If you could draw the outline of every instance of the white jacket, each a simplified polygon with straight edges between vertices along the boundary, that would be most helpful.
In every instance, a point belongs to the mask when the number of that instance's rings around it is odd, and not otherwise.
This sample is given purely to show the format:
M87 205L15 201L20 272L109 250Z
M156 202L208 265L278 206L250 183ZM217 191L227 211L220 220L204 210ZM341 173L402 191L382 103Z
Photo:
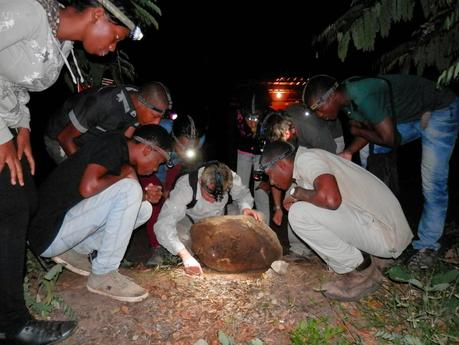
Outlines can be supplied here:
M45 11L41 5L34 0L0 0L0 145L12 139L9 128L29 128L30 116L29 110L26 106L29 100L29 91L41 91L53 85L57 79L64 64L64 60L59 49L61 49L63 55L67 57L74 43L68 40L60 44L53 35Z
M169 198L165 201L154 227L158 242L174 255L186 247L180 240L177 231L177 223L188 214L195 222L208 217L224 215L225 206L228 200L228 194L226 193L222 201L210 203L203 198L201 194L201 189L198 182L196 193L196 203L193 208L187 210L187 205L192 201L193 193L191 186L189 184L189 178L187 174L178 179L174 188L170 193ZM253 198L248 188L242 184L241 178L233 171L233 185L230 193L233 199L237 204L240 210L253 207ZM202 166L198 173L198 181L204 169Z

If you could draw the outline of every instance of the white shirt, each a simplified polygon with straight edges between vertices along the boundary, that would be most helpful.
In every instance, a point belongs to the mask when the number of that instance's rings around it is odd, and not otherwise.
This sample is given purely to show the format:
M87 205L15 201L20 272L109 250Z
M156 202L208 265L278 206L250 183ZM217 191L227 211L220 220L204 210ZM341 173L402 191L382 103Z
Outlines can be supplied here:
M187 205L192 201L193 193L191 186L189 184L189 175L184 175L178 179L174 188L170 193L169 198L165 201L154 227L158 242L170 252L176 254L186 247L180 240L177 231L177 223L188 214L195 222L208 217L224 215L225 206L228 200L228 194L226 193L221 202L208 202L202 197L199 179L205 167L201 167L198 173L198 184L196 192L196 203L193 208L187 210ZM248 188L242 184L241 178L234 172L232 172L233 178L233 185L230 192L233 199L237 204L240 210L247 208L251 209L253 206L253 198Z
M324 174L330 174L334 176L337 182L342 198L342 202L369 213L381 222L387 225L391 232L384 234L387 239L388 243L392 244L398 251L403 251L411 241L413 235L399 202L395 196L387 186L375 176L355 163L320 149L308 149L303 147L299 147L295 157L294 164L293 177L298 185L306 189L314 189L313 183L317 177Z

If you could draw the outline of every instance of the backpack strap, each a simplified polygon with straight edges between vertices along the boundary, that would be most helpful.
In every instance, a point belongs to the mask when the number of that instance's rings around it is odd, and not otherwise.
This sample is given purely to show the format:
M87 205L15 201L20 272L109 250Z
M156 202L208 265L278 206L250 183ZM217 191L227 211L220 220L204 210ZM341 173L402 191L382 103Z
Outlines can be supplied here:
M187 209L190 209L194 207L197 201L196 197L198 180L198 173L199 169L196 169L194 170L188 174L189 184L191 186L193 194L192 195L192 199L187 205Z

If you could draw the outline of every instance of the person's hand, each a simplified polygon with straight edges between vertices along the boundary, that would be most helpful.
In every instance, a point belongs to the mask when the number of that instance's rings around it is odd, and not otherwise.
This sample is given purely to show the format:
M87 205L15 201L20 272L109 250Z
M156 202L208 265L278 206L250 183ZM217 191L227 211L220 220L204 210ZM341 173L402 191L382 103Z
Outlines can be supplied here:
M158 203L163 195L162 190L162 186L158 185L154 185L151 183L145 187L145 200L149 201L150 203L154 204Z
M16 149L12 140L0 144L0 173L7 164L10 171L11 184L15 186L18 181L21 186L24 186L24 181L21 163L18 158Z
M288 211L293 203L299 201L292 196L289 195L285 197L283 201L283 207ZM297 186L296 188L298 188Z
M203 274L203 272L200 264L199 263L193 256L190 255L184 259L183 262L185 273L189 274L190 275L199 275Z
M135 170L132 166L128 164L124 164L121 169L121 176L123 176L123 178L131 178L137 180L138 180L138 178Z
M17 154L19 162L22 158L23 154L25 155L28 161L31 171L31 175L34 175L35 171L35 162L33 157L31 145L30 140L30 133L29 129L25 128L20 128L16 139L17 147Z
M349 151L345 150L344 151L338 154L341 157L347 160L350 160L351 162L353 154Z
M242 210L242 214L248 216L250 216L256 219L256 220L263 221L263 215L262 217L261 213L249 208L245 208Z
M273 215L272 220L277 226L280 226L282 222L283 212L281 208L276 208Z

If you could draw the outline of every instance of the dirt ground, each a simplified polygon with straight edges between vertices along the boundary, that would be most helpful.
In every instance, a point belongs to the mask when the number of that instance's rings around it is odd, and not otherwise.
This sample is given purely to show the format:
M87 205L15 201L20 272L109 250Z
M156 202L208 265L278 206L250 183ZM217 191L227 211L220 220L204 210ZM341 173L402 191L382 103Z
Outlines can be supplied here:
M283 345L290 344L289 333L302 320L327 316L329 325L344 327L345 331L344 335L351 341L359 339L364 344L376 343L374 336L375 331L357 327L358 322L350 322L349 316L359 316L355 303L337 303L328 301L319 291L321 282L333 279L333 273L329 272L317 257L308 261L290 262L285 276L274 273L256 272L245 274L223 274L207 269L202 277L192 277L185 275L181 267L158 270L147 269L142 266L132 269L122 269L122 273L129 275L150 292L150 297L139 303L124 303L91 293L86 290L86 278L66 271L59 280L58 293L73 309L79 324L76 333L62 344L66 345L93 344L193 344L200 339L204 339L210 344L218 344L218 332L222 331L233 338L236 344L244 344L257 337L265 344ZM379 294L390 288L391 283L386 281ZM62 315L52 315L56 318Z
M341 303L328 300L320 292L320 285L336 277L318 257L314 256L308 260L290 261L286 274L282 275L266 271L241 274L223 274L204 267L204 275L200 277L191 277L185 274L181 266L159 269L148 269L142 264L149 256L145 232L139 229L135 235L126 257L140 263L131 268L120 268L121 272L128 275L141 285L149 290L150 296L140 303L123 303L86 291L86 278L65 270L57 282L57 293L73 311L79 323L75 334L61 344L66 345L126 344L153 345L192 345L202 338L210 345L218 345L218 331L223 332L234 339L236 345L245 345L256 337L266 344L280 345L291 344L290 333L303 320L326 318L326 324L330 327L340 327L343 331L342 335L352 344L383 344L382 339L377 337L378 328L374 328L362 311L366 308L380 310L383 301L393 297L394 291L407 291L409 286L395 283L385 278L381 288L375 293L357 303ZM456 226L454 231L446 230L445 241L458 244L459 233ZM50 315L54 319L67 319L60 310ZM378 321L383 325L390 322L386 318L392 316L387 314ZM280 236L281 242L286 247L286 236ZM456 248L456 265L459 252Z

